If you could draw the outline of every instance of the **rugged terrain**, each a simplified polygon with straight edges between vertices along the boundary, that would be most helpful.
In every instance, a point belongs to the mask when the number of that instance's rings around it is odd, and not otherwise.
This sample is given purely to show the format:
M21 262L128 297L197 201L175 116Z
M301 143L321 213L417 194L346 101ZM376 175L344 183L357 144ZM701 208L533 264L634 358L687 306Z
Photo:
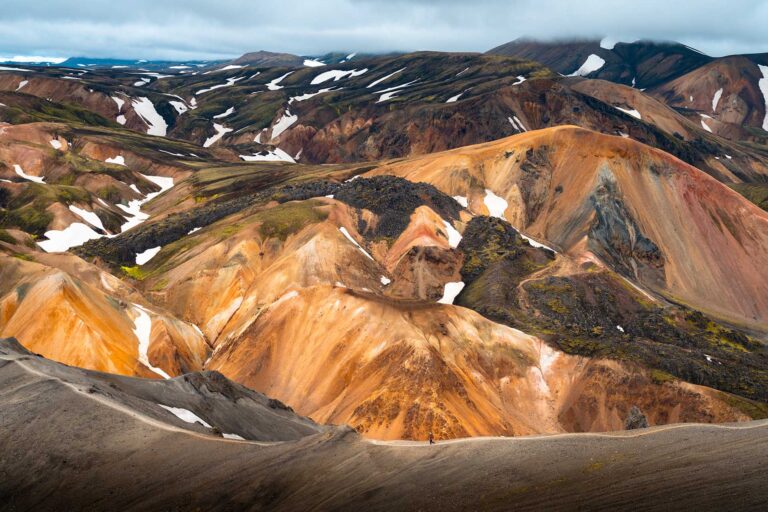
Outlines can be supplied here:
M72 365L119 374L159 378L211 370L281 400L317 421L350 425L370 439L424 439L429 431L447 437L617 430L635 405L652 423L743 421L768 415L768 364L765 351L768 286L765 276L768 215L744 197L760 204L768 167L760 138L710 130L662 94L588 76L562 77L536 62L508 56L428 52L382 56L332 55L310 63L296 56L258 52L234 62L183 68L20 68L0 71L2 134L0 141L0 333L45 356ZM676 45L635 47L631 63L650 62L658 52L687 56L691 69L658 80L653 90L715 64Z
M213 371L164 381L133 379L70 368L32 355L10 339L0 341L0 405L1 411L0 509L7 510L127 510L203 508L207 510L353 510L357 509L482 510L534 510L617 509L631 504L648 510L737 508L741 510L759 510L768 497L763 481L765 421L726 426L684 425L598 435L565 435L524 438L477 438L429 445L424 442L366 442L350 428L319 425L297 416L282 404L234 384Z

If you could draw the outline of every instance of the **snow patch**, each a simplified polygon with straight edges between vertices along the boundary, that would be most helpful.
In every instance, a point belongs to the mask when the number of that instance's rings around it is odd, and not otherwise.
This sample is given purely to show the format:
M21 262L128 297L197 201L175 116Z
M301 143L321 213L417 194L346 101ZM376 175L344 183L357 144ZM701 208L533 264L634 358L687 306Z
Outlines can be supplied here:
M352 78L355 77L360 76L369 70L365 68L361 70L330 70L322 73L313 78L310 84L315 85L321 84L329 80L338 81L346 77Z
M27 180L42 184L46 183L45 182L43 177L34 176L26 174L19 164L14 164L14 169L17 175Z
M44 235L48 239L36 243L45 251L51 253L65 252L71 248L79 246L90 240L101 238L102 235L96 232L88 225L78 222L74 222L68 226L63 230L52 230L46 231Z
M334 90L333 88L324 88L316 92L310 93L306 93L298 96L290 97L287 103L292 104L294 101L299 102L304 101L322 93L328 92Z
M287 153L279 148L275 148L274 150L267 150L251 155L239 155L242 160L247 162L262 161L283 161L291 163L295 163L295 160Z
M723 88L720 88L719 90L715 92L712 102L712 109L713 113L716 111L717 107L723 93Z
M489 211L490 216L496 217L504 219L504 213L508 207L508 202L504 199L496 195L489 189L485 189L486 194L484 198L484 203Z
M367 88L371 88L387 80L397 74L405 70L406 68L404 67L400 69L391 73L390 74L378 79L366 86Z
M460 282L449 282L445 284L443 297L437 302L443 304L453 304L455 299L465 286L464 282L458 281Z
M230 107L224 112L220 114L213 116L214 119L219 119L224 118L234 113L235 109L234 107Z
M623 333L625 332L624 328L622 326L618 325L616 325L616 329Z
M144 265L160 252L161 246L151 248L144 251L136 254L135 260L137 265Z
M195 92L195 95L201 95L214 90L222 88L229 87L233 86L236 82L243 79L245 77L238 77L236 78L227 78L226 83L222 84L215 85L208 88L202 89ZM192 105L196 107L196 101L193 100Z
M241 440L245 441L245 438L242 437L236 434L224 433L221 435L226 439Z
M357 241L353 238L345 227L340 227L339 229L344 236L351 242L367 257L371 260L375 261L373 257L364 249L360 245Z
M615 106L616 109L636 118L640 120L642 119L642 117L639 111L635 109L625 109Z
M615 39L611 37L604 37L600 42L600 47L607 50L613 50L615 46L618 41Z
M291 115L290 111L287 108L285 112L282 116L274 126L272 127L271 140L275 140L277 138L287 129L298 120L298 115Z
M62 148L62 143L59 141L54 139L49 141L50 144L53 148L58 150Z
M279 86L278 84L287 77L293 73L292 71L288 72L266 84L267 89L273 91L279 90L283 88L283 86Z
M167 406L160 404L156 404L164 409L170 412L176 416L180 419L190 424L199 423L208 428L212 428L211 425L206 422L192 412L186 409L182 408L178 408Z
M759 68L763 75L763 78L758 81L758 85L763 95L765 103L765 117L763 121L762 128L763 130L768 131L768 66L764 65L758 65Z
M123 156L122 155L118 155L118 156L112 158L108 158L104 161L107 163L118 165L125 166L125 161Z
M99 217L93 212L91 212L73 205L69 205L69 210L93 226L102 230L102 231L106 231Z
M126 222L121 225L121 232L124 232L142 223L149 218L148 214L141 212L141 206L150 201L159 195L173 187L173 178L169 178L160 176L141 175L146 179L158 185L161 189L160 191L148 194L144 199L129 201L128 205L117 204L116 206L128 214L129 216ZM131 187L140 194L141 194L133 184Z
M137 304L133 304L136 315L134 322L135 327L133 331L138 341L138 347L139 361L155 373L162 376L167 379L172 378L166 372L159 368L155 367L149 362L148 353L150 343L151 325L151 319L146 309Z
M146 97L141 97L132 100L132 103L134 110L148 126L147 134L158 136L166 136L167 130L167 124L163 117L157 112L152 102Z
M605 63L605 60L594 54L590 54L587 58L585 62L575 71L567 76L586 76L602 68Z
M314 59L306 59L303 61L303 65L307 67L318 67L325 66L326 64L318 60Z
M385 276L380 276L380 281L383 286L386 286L391 283L391 280Z
M17 92L28 84L28 80L21 80L16 90Z
M214 128L216 132L213 136L207 138L203 145L203 147L207 148L211 146L223 137L225 134L233 131L233 129L217 123L214 123Z
M457 201L462 207L467 208L468 208L468 201L467 197L461 196L453 196L453 199Z
M462 240L462 235L454 228L450 222L443 220L444 228L446 229L449 246L452 248L456 248Z
M379 93L382 93L376 103L380 103L388 100L396 96L402 89L411 85L420 79L415 79L415 80L379 91Z
M464 93L464 91L462 91L462 92L456 95L449 98L446 102L447 103L452 103L457 101Z
M184 103L185 102L172 100L168 102L172 105L179 115L183 114L189 110L189 107Z

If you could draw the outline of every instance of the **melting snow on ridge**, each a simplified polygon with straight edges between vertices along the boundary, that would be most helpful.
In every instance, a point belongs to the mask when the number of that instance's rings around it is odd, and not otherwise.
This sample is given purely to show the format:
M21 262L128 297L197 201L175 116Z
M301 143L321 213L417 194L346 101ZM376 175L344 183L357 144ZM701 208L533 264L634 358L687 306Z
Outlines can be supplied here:
M298 120L298 115L291 115L290 111L287 108L284 114L272 128L271 140L274 140L287 129Z
M304 66L309 67L318 67L325 66L325 63L315 59L305 59L303 63Z
M508 121L512 124L515 129L522 132L526 132L528 131L516 115L511 116L513 117L508 117Z
M452 282L446 283L443 296L438 302L444 304L453 304L455 299L465 286L464 282L458 281L460 282Z
M225 134L234 130L218 123L214 123L214 129L216 130L216 134L206 139L203 145L206 148L210 147L216 142L222 138Z
M148 194L144 199L130 201L128 205L117 204L116 206L131 216L127 220L121 227L121 233L142 223L149 218L148 214L141 212L141 206L152 199L173 187L173 178L169 178L160 176L141 175L146 179L158 185L161 189L160 191ZM132 188L136 186L134 184Z
M280 82L293 73L292 71L288 72L281 76L273 80L266 85L267 89L273 91L282 89L283 87L278 85Z
M237 440L241 440L245 441L245 438L242 437L236 434L222 433L223 438L228 439Z
M484 203L489 211L490 216L496 217L504 219L504 213L508 207L508 202L504 199L494 194L490 189L486 189L486 195L484 199Z
M384 102L394 97L404 88L411 85L420 79L415 79L415 80L379 91L379 93L382 93L376 103Z
M73 205L69 205L69 209L74 213L87 222L93 226L98 228L104 231L106 231L99 217L93 212L85 210Z
M600 45L601 48L609 50L613 50L615 46L615 45L618 41L610 37L606 37L601 40Z
M635 109L624 109L619 107L615 107L616 109L621 111L636 118L641 120L643 118L642 117L639 111Z
M221 88L233 86L236 82L243 79L245 77L239 77L235 78L227 78L226 83L222 84L215 85L205 89L198 90L194 95L199 95ZM197 103L193 100L192 104L194 107Z
M183 114L189 110L189 107L182 101L176 101L172 100L168 102L172 105L179 115Z
M360 246L356 240L352 237L345 227L340 227L339 229L344 236L351 242L367 257L373 261L375 261L373 257L364 249Z
M137 265L144 265L160 252L161 246L151 248L144 251L136 254L135 260Z
M164 409L170 412L185 422L193 424L196 423L200 423L204 426L208 428L212 428L211 425L206 422L192 412L186 409L167 406L160 404L156 404Z
M768 66L762 65L758 65L759 68L763 75L763 78L759 80L758 85L763 95L765 103L765 110L766 114L762 125L762 129L768 131Z
M462 196L453 196L453 199L457 201L462 207L467 208L468 206L468 200L466 197Z
M444 226L447 232L448 243L451 248L456 248L462 240L462 235L452 226L450 222L443 220Z
M68 226L63 230L52 230L44 232L47 239L36 243L45 251L51 253L65 252L71 248L79 246L89 240L101 238L102 235L96 232L88 225L78 222L74 222Z
M451 103L455 102L463 95L465 91L462 91L462 92L456 95L449 98L446 102L447 103Z
M378 79L366 86L367 88L371 88L385 81L395 75L405 70L406 68L404 67L390 74Z
M137 304L133 304L137 316L134 321L134 332L139 342L138 347L139 361L151 370L167 379L171 378L166 372L159 368L152 366L148 358L148 352L150 343L151 325L151 319L146 309Z
M590 54L587 58L585 62L575 71L568 76L586 76L595 71L599 70L605 64L605 60L594 54Z
M146 97L140 97L131 101L135 112L141 117L148 126L147 134L158 136L165 136L167 132L167 124L163 117L156 111L152 102Z
M216 72L225 71L231 70L240 69L244 67L243 65L228 65L224 67L217 70L216 71Z
M123 106L125 102L126 101L116 96L112 96L114 97L111 97L115 102L117 105L119 113L121 111L122 111Z
M306 93L298 96L290 97L288 103L290 104L294 102L294 101L299 102L304 101L313 97L319 94L327 92L334 90L333 88L325 88L313 93Z
M27 175L23 170L20 165L14 163L14 169L17 175L27 180L42 184L44 184L44 178L42 177Z
M283 161L291 163L295 163L295 160L288 154L284 151L276 147L273 151L265 151L252 155L239 155L241 159L248 162L259 161Z
M104 161L107 163L118 165L125 166L125 161L123 156L122 155L118 155L118 156L112 158L108 158Z
M214 119L220 119L228 116L235 112L235 108L233 107L229 107L226 111L220 114L213 116Z
M366 73L369 69L365 68L361 70L330 70L322 73L313 78L310 84L315 85L321 84L329 80L337 81L346 77L352 78Z
M712 102L712 111L715 112L717 108L717 106L721 98L723 92L723 88L720 88L719 90L715 92Z

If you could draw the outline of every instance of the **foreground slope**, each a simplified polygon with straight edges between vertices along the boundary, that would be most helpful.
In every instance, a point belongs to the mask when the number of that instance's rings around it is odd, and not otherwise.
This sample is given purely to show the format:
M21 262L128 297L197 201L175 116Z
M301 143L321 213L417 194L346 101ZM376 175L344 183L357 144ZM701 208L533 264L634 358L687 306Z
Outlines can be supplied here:
M408 509L431 510L536 510L615 509L631 505L645 510L698 509L760 510L768 495L763 484L768 428L764 421L737 426L680 425L604 435L584 434L521 438L478 438L430 445L409 442L377 443L365 441L348 428L319 426L213 373L195 374L165 382L128 379L74 369L33 356L11 340L0 341L0 447L2 451L1 510L145 510L149 509L262 510L377 510ZM200 421L248 440L220 437ZM157 404L176 409L187 421Z

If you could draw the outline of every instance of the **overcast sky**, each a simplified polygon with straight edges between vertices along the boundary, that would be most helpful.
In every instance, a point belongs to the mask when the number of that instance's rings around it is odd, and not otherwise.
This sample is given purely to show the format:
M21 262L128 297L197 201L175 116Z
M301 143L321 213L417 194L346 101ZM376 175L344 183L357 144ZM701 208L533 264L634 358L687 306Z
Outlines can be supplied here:
M0 57L19 55L76 56L164 59L225 58L260 49L310 55L333 51L405 51L416 50L483 51L523 35L541 38L596 37L607 35L626 41L648 38L680 41L715 56L768 51L768 0L431 0L121 0L0 0Z

